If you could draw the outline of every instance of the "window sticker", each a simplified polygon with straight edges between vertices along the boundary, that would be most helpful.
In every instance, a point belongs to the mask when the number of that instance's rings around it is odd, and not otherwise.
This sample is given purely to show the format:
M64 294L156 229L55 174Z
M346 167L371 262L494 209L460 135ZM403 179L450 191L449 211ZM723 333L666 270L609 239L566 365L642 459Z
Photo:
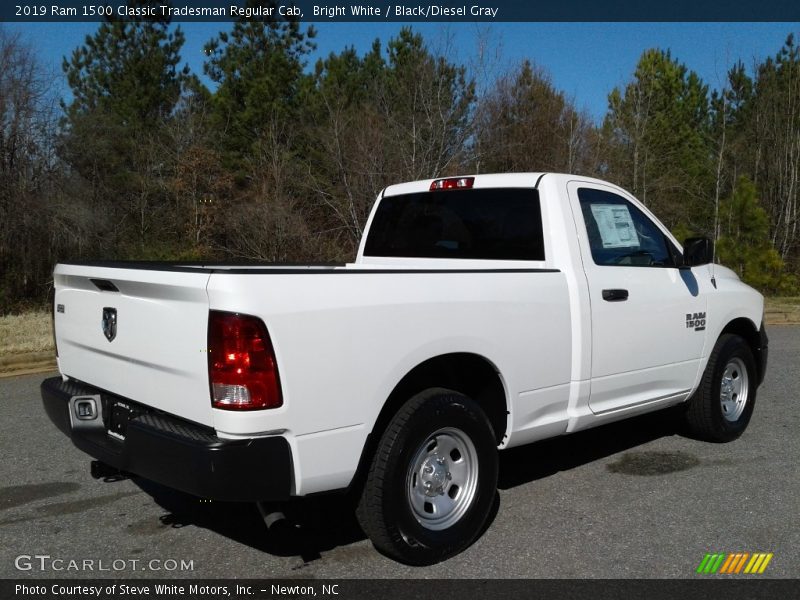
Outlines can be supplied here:
M622 204L591 204L591 210L596 222L602 242L603 248L638 248L640 244L638 236L634 226L633 219L627 206Z

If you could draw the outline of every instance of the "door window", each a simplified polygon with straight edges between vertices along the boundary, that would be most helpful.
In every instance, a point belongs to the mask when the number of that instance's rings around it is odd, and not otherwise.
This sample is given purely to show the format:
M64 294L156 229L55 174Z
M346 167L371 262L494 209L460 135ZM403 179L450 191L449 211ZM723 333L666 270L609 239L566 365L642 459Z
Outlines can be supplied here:
M578 196L588 237L593 260L597 265L606 266L670 267L675 265L677 252L659 227L635 206L624 198L608 191L590 188L578 188Z

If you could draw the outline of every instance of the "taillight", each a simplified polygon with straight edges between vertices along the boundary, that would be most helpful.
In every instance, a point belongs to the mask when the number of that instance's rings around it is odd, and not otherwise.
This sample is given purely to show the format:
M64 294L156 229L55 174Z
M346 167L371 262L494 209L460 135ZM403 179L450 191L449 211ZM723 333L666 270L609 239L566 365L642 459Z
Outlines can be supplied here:
M474 177L458 177L454 178L438 179L433 181L430 186L429 191L445 190L452 189L468 189L473 187L474 181Z
M254 410L274 408L282 405L279 376L273 348L265 324L257 317L217 311L209 311L208 359L212 406L219 409L236 410Z

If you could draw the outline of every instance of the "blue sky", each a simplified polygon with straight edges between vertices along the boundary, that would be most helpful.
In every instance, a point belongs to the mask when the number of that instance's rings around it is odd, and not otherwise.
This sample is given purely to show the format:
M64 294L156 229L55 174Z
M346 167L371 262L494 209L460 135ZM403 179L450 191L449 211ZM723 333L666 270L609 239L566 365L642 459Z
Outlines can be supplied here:
M672 55L697 72L712 88L720 86L730 65L740 58L747 66L777 52L790 32L800 30L797 23L428 23L413 24L433 48L447 48L453 58L467 64L474 64L478 51L478 40L488 40L487 63L495 74L512 67L528 57L549 72L556 87L574 99L578 107L585 109L598 121L605 114L607 93L615 86L624 84L630 77L642 51L654 47L672 50ZM17 23L3 25L8 29L20 32L38 52L42 61L60 77L61 58L69 53L97 28L97 23ZM363 54L377 36L385 41L397 33L402 23L317 23L317 50L311 61L352 44ZM182 23L187 38L182 57L196 73L202 73L203 56L202 49L206 41L228 25L223 23ZM59 84L66 90L62 77Z

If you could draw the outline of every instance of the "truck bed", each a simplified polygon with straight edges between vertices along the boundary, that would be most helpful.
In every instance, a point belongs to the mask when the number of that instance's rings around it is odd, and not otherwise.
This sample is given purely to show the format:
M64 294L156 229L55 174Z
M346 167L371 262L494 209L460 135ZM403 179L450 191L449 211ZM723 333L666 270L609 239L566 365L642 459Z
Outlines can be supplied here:
M570 306L565 275L554 269L522 268L488 262L484 268L376 268L357 265L315 267L117 263L59 264L55 272L56 304L66 307L55 319L60 368L63 375L214 429L221 436L230 438L278 434L286 436L306 473L302 480L312 484L317 473L319 490L354 470L353 462L368 433L363 423L373 423L385 399L404 374L429 358L453 352L471 353L488 358L502 375L509 393L516 399L513 431L538 430L546 436L556 406L563 410L563 398L570 379L571 340L562 333L570 329ZM258 316L266 325L275 350L284 402L280 408L244 414L211 408L207 360L208 311L212 310ZM107 341L101 326L103 309L110 306L118 310L117 336ZM328 456L333 464L303 459L306 449L309 455ZM108 282L120 291L102 291L95 282ZM545 345L545 353L530 350ZM336 457L349 457L346 465Z

